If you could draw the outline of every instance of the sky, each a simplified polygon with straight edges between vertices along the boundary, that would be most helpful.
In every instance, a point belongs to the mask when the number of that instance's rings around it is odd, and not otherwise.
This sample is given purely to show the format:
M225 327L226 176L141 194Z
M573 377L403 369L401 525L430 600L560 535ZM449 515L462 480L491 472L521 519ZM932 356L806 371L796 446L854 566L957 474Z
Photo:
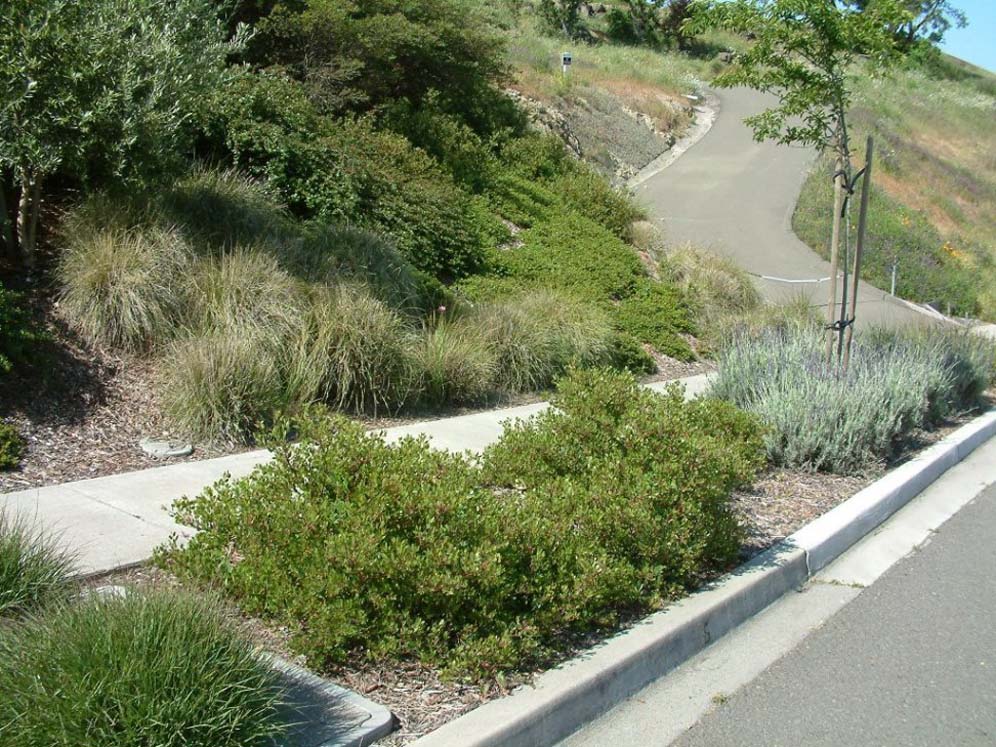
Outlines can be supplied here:
M948 53L996 73L996 0L953 0L952 4L965 12L968 18L968 26L963 29L952 28L946 34L941 46Z

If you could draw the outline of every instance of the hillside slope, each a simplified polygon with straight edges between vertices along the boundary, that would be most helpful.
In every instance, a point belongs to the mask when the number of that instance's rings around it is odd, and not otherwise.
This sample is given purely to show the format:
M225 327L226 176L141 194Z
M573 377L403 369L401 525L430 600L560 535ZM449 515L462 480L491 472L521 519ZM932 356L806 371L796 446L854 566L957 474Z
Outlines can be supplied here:
M894 264L898 296L932 304L946 312L996 321L996 125L996 76L945 57L931 67L900 70L887 78L859 77L853 111L854 143L861 163L866 135L875 136L877 157L869 221L869 240L863 277L888 290ZM826 256L832 193L829 162L823 159L815 166L805 183L793 223L799 237Z

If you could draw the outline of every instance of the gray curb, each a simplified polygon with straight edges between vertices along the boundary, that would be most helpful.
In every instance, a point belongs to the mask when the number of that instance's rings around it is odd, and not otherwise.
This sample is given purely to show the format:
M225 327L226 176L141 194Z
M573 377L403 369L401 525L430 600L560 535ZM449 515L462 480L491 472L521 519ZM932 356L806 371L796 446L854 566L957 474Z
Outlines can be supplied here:
M678 665L792 589L797 589L813 574L859 540L996 433L996 410L982 415L786 539L711 586L650 617L585 654L539 676L533 686L521 688L508 697L491 702L417 740L412 747L545 747L556 743Z
M267 662L282 675L295 703L291 719L296 723L285 741L287 747L367 747L393 730L394 722L393 716L387 708L322 678L281 658L270 656Z

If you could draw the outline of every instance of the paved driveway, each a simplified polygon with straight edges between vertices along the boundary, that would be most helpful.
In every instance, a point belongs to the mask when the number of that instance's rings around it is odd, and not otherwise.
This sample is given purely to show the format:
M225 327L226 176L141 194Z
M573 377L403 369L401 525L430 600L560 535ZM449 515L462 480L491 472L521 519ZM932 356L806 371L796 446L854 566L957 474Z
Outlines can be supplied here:
M794 280L828 277L830 265L796 237L791 229L791 218L805 174L814 157L812 150L754 142L751 131L743 124L743 118L761 111L774 99L744 88L717 92L722 104L718 119L706 136L664 171L642 183L635 191L639 200L648 207L653 217L661 221L671 242L689 241L729 257L750 273ZM858 323L924 321L925 316L863 282L859 294ZM757 278L758 286L766 299L777 302L804 292L814 304L826 304L828 290L827 283L811 284L784 283Z

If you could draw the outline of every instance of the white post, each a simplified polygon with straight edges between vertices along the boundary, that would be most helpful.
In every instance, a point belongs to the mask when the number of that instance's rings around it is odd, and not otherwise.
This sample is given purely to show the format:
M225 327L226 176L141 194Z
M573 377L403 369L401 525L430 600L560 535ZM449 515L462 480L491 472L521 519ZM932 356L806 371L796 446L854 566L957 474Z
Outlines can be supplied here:
M897 268L898 262L894 261L892 266L891 277L891 288L890 295L894 297L895 296L896 286Z

